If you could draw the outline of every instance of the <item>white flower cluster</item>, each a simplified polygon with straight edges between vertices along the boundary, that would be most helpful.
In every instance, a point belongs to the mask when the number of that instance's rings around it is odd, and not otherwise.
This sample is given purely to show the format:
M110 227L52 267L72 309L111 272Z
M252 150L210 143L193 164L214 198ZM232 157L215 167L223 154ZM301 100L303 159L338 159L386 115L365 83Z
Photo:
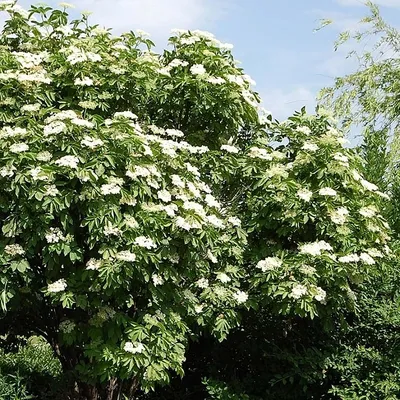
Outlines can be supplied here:
M319 194L322 196L331 196L333 197L337 195L337 192L333 189L329 187L324 187L319 190Z
M307 142L303 145L302 149L308 151L314 152L318 150L319 148L320 147L316 144L311 142Z
M297 196L301 199L307 202L310 202L311 198L312 198L313 192L309 190L304 188L305 189L299 189L297 192Z
M134 242L137 246L142 247L148 249L156 248L157 246L155 242L150 238L144 236L140 236L136 238Z
M239 290L237 290L233 295L234 298L237 302L239 304L245 303L248 299L248 294L243 291Z
M237 147L230 145L222 145L221 148L221 150L223 150L227 152L236 154L239 153L239 149Z
M346 223L349 212L347 208L345 207L339 207L338 209L330 213L330 216L333 223L340 225L342 225Z
M126 342L124 346L124 351L134 354L138 353L142 353L145 349L144 345L141 343L136 342L134 343L130 342Z
M55 293L64 291L67 287L67 284L65 279L61 279L51 284L48 284L47 291L51 293Z
M57 185L49 185L45 187L46 191L45 190L45 195L48 196L54 197L61 193L59 191L56 186Z
M41 107L42 106L38 103L33 103L35 104L27 104L21 107L21 111L24 112L38 112Z
M52 80L47 74L47 73L43 68L43 70L33 73L26 74L24 73L19 73L16 77L20 82L24 83L28 82L41 83L49 84L53 81Z
M277 257L268 257L262 260L261 260L257 263L256 268L258 268L262 270L262 272L271 271L280 268L282 265L282 260L281 260Z
M55 228L51 227L48 232L45 236L47 242L51 244L53 243L57 243L61 241L65 241L66 239L62 232L59 228Z
M255 147L251 147L249 151L248 156L252 158L258 158L269 161L272 161L273 157L272 156L266 149L262 148Z
M5 253L13 257L13 256L20 255L24 255L25 253L25 252L22 246L18 244L11 244L5 246L4 251Z
M161 277L157 274L153 274L152 277L152 279L154 286L158 286L163 284L164 282L163 278Z
M200 278L196 283L196 285L200 288L204 289L209 287L209 283L208 279L204 278Z
M29 53L25 52L14 52L12 53L17 61L21 66L23 68L28 69L32 69L38 66L44 61L48 61L50 55L46 52L42 52L38 54Z
M114 118L118 119L122 119L122 118L134 120L138 119L138 116L133 113L129 111L125 111L121 112L117 112L114 114Z
M194 75L200 75L200 76L208 74L205 68L202 64L195 64L190 68L190 72Z
M71 53L67 56L67 61L72 65L74 65L78 63L90 61L93 62L100 62L103 58L98 54L91 52L86 52L86 51L75 46L72 46L67 49L63 49L64 53L65 52Z
M29 146L25 143L20 142L22 143L15 143L10 146L9 151L13 153L20 153L25 152L29 150Z
M115 257L117 259L121 261L128 262L134 262L136 259L136 255L133 253L127 250L125 250L117 253Z
M13 137L11 138L26 136L27 134L27 129L19 127L15 127L5 126L0 131L0 138L8 138Z
M85 136L81 141L81 145L84 146L85 146L91 149L94 149L103 145L104 143L101 139L97 138L94 138L89 136Z
M97 270L101 267L103 263L102 260L99 260L92 258L87 262L86 267L86 269L89 270Z
M121 187L119 184L115 183L111 183L109 184L103 184L100 188L101 193L104 195L115 194L119 194L121 191Z
M75 85L78 86L93 86L94 83L92 79L88 77L84 77L82 78L76 78L74 82Z
M311 242L313 243L307 243L300 246L299 247L300 253L305 254L314 255L312 256L317 256L321 255L322 251L332 251L333 249L331 245L326 242L321 240L322 241Z
M78 157L67 155L69 156L64 156L59 159L55 161L55 164L60 166L63 167L68 167L72 169L77 169L80 161Z
M299 299L304 296L307 295L308 291L306 286L302 285L303 284L296 283L293 287L291 291L290 296L291 297L294 299Z

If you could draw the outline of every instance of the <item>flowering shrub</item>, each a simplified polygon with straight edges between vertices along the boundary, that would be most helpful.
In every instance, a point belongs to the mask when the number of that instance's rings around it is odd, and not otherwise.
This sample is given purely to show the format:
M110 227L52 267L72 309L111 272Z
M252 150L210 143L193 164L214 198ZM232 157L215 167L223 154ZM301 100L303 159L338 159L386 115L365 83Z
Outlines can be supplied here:
M182 375L187 337L199 338L207 329L221 341L239 321L238 308L270 304L276 312L311 317L328 313L352 300L351 286L373 272L376 261L388 254L386 224L377 209L381 193L356 171L357 158L342 146L343 139L324 116L297 115L281 125L259 110L259 96L250 87L255 83L237 67L228 46L204 31L176 31L170 40L171 47L161 55L151 52L153 44L141 30L115 37L108 31L89 24L87 15L69 23L67 11L37 5L27 12L11 1L2 1L0 7L9 14L0 39L0 185L0 284L4 334L12 323L14 333L27 335L33 332L46 338L59 358L65 371L75 371L80 394L90 398L112 398L118 387L131 395L139 385L145 391L169 382L169 370Z
M231 188L224 189L225 193L231 193L230 199L242 217L243 223L248 233L249 250L246 255L246 262L253 299L258 306L269 305L278 313L301 316L324 316L342 309L353 309L355 302L354 287L378 271L379 262L389 255L389 226L379 211L379 204L389 196L379 191L377 186L367 181L360 172L361 161L354 150L343 147L347 140L335 128L331 118L321 111L319 115L311 116L302 111L282 123L267 118L267 136L261 132L242 152L232 146L221 146L224 156L221 160L212 153L206 155L205 164L211 166L214 182L230 180Z
M0 258L1 306L10 320L18 319L20 333L38 332L53 345L65 369L78 369L80 379L92 384L114 378L134 379L132 385L148 389L159 383L168 383L168 370L182 374L186 338L204 326L221 340L237 322L237 305L247 302L247 294L240 289L241 255L245 237L238 218L230 215L213 196L211 188L202 180L199 159L209 148L188 144L181 129L190 114L174 115L183 108L178 102L174 109L168 102L176 99L175 86L192 96L185 99L187 113L193 113L194 94L236 96L229 113L224 118L231 123L220 129L239 129L247 112L257 123L256 96L249 91L249 84L236 67L229 52L213 38L202 33L179 32L172 40L176 49L161 56L149 52L152 43L140 32L113 38L109 32L87 24L87 17L69 23L66 11L37 6L28 13L12 2L2 2L0 7L10 13L1 37L0 58L1 111L0 146L1 213ZM197 116L190 116L187 138L201 130L206 118L194 126L190 121ZM219 70L222 62L226 66L227 80L212 75L212 69ZM214 120L227 111L213 108ZM227 87L216 92L223 79ZM202 66L202 59L211 60Z

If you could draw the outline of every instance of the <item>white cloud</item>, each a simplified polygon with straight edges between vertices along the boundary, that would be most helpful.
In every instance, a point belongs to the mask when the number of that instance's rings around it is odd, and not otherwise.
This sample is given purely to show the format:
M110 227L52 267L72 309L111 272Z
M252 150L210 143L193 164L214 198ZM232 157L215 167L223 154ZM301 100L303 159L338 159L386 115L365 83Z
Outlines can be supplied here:
M91 20L103 26L111 27L117 32L141 29L146 31L156 38L166 38L172 28L195 29L210 29L215 22L222 17L224 13L225 5L224 0L112 0L80 0L77 7L80 11L85 10L92 11Z
M381 6L390 7L400 7L400 0L374 0L374 3ZM365 6L365 1L359 0L336 0L338 4L345 6Z
M282 120L287 118L295 111L300 110L304 105L309 113L313 113L316 105L316 93L307 87L300 86L295 88L287 90L278 89L264 90L260 93L263 101L262 106L272 112L273 117Z

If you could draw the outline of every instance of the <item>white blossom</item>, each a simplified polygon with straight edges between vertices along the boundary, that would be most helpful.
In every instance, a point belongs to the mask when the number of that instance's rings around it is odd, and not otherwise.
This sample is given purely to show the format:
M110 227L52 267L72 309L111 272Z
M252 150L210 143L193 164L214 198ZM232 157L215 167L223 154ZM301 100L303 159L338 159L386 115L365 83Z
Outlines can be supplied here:
M141 236L136 238L134 243L140 247L143 247L149 249L154 248L158 247L157 246L154 241L150 238L143 236Z
M221 208L221 205L211 194L207 194L204 199L206 203L209 207L213 207L219 209Z
M22 246L18 244L11 244L5 246L4 251L5 253L11 256L20 255L24 255L25 253L25 252Z
M127 262L134 262L136 259L136 255L133 253L127 250L123 250L125 251L121 251L116 254L116 259Z
M261 260L257 263L256 268L261 269L263 273L264 272L273 270L281 267L282 265L282 260L281 260L277 257L268 257L262 260Z
M179 59L175 59L173 60L169 63L169 67L173 67L171 68L182 66L184 67L188 65L189 63L186 61L184 61Z
M211 262L215 264L216 263L218 262L217 258L214 256L210 250L208 250L207 253L207 257Z
M181 131L177 129L166 129L165 132L166 135L173 137L184 137L184 133Z
M178 208L176 204L168 204L162 208L164 212L166 212L168 216L173 217L174 217L176 213L178 210Z
M303 150L307 150L313 152L317 151L319 148L317 144L309 142L306 142L302 147Z
M241 226L241 220L239 218L235 217L229 217L228 220L228 222L234 226L238 227Z
M216 216L212 214L210 216L209 214L206 218L209 223L215 227L220 228L224 228L225 226L223 220L222 220Z
M375 264L375 260L367 253L361 253L360 256L360 260L364 263L368 265L373 265Z
M9 149L11 153L18 153L25 152L29 150L29 146L25 143L15 143L11 145Z
M195 305L194 308L196 313L198 313L198 314L202 312L204 307L203 305Z
M170 192L166 190L161 190L157 192L157 197L164 202L169 203L167 202L171 202L172 198Z
M77 168L80 161L79 160L77 157L68 155L68 156L61 157L61 158L56 161L55 162L56 165L68 167L74 169L76 169Z
M55 228L51 227L49 231L46 233L45 237L47 242L50 243L57 243L61 241L65 241L66 239L62 232L59 228Z
M349 160L347 156L346 156L341 153L338 152L334 154L333 158L337 161L343 162L344 163L348 163Z
M138 116L133 113L129 111L125 111L121 112L117 112L114 114L114 118L123 118L135 120L138 119Z
M224 78L220 77L208 76L205 80L210 83L216 85L220 85L226 83L226 80Z
M54 121L49 124L44 126L44 134L45 136L49 136L53 134L58 134L65 131L66 129L66 124L61 121Z
M248 294L240 290L237 290L237 292L233 294L234 299L240 304L245 303L248 299Z
M163 284L164 282L163 278L156 274L153 274L152 277L152 279L154 286L158 286Z
M239 151L239 149L237 147L229 145L222 145L221 148L221 150L224 150L230 153L235 153L236 155Z
M110 183L112 184L103 184L100 188L102 194L104 195L113 194L117 194L121 192L121 187L118 185L114 183Z
M312 275L316 273L316 269L314 267L307 265L302 265L299 269L299 271L306 275Z
M102 265L102 260L99 260L92 258L87 262L86 267L86 269L89 270L98 270Z
M307 189L299 189L297 192L297 196L301 199L307 202L309 202L311 200L313 193L313 192Z
M188 171L192 173L194 175L199 177L200 175L200 173L198 168L194 166L189 163L185 163L185 165Z
M178 187L183 188L185 187L185 183L180 176L176 175L171 175L172 184Z
M50 152L46 151L42 151L37 154L36 157L37 160L46 162L51 160L52 158L52 154Z
M324 187L319 190L319 194L323 196L336 196L337 194L337 192L333 189L329 187Z
M61 292L65 290L67 288L67 284L65 279L61 279L51 284L48 284L47 291L53 293Z
M316 300L321 303L325 303L326 301L326 291L319 287L316 287L316 292L317 292L314 296L315 300Z
M134 354L139 353L139 354L143 352L145 349L144 345L141 343L136 342L134 343L130 342L126 342L124 346L124 351Z
M377 191L378 189L378 187L374 184L364 179L361 179L360 182L361 184L366 190L371 191Z
M90 129L94 128L95 124L92 122L79 118L73 118L75 119L71 119L71 123L77 126L85 127L86 128Z
M270 161L273 159L266 149L255 147L251 147L249 152L248 155L249 157L254 158L258 158Z
M75 85L78 86L92 86L94 82L93 81L91 78L87 77L82 77L84 78L76 78L74 82Z
M298 299L302 297L307 294L308 291L306 286L305 286L301 284L295 284L292 289L290 295L291 298Z
M231 281L231 279L226 273L220 272L219 274L218 272L216 279L220 280L223 283L227 283Z
M309 127L305 126L299 126L301 127L297 127L296 130L297 132L302 133L307 136L311 134L311 129Z
M0 169L0 176L3 177L12 177L14 175L14 171L17 169L13 166L5 166L1 168Z
M104 143L101 139L95 138L89 136L85 136L81 142L81 145L84 146L94 149L98 147L103 145Z
M56 186L57 185L49 185L45 187L46 191L45 190L45 195L48 196L54 197L61 193L59 191Z
M338 209L330 213L330 215L332 222L336 223L334 224L342 225L347 221L347 217L349 214L349 212L347 208L345 207L339 207Z
M209 287L209 283L208 279L204 278L200 278L196 283L196 285L200 288L204 289Z
M205 75L207 72L205 68L202 64L195 64L190 68L190 72L194 75Z
M321 255L322 250L323 251L329 251L333 250L331 245L324 241L315 241L317 242L307 243L300 246L299 247L300 253L305 254L307 254L315 256Z
M111 224L107 224L104 228L103 232L105 236L117 236L121 235L122 232L121 231L118 227L112 226Z
M21 111L24 112L34 112L38 111L41 107L42 106L38 103L34 103L36 104L28 104L21 107Z
M338 261L342 263L354 263L359 261L360 259L360 257L356 254L351 254L343 256L342 256L338 258Z
M363 216L367 218L371 218L375 216L377 212L376 208L373 206L365 206L367 207L362 207L359 211L359 213Z
M74 8L76 7L72 4L66 2L62 2L58 5L61 7L66 8Z

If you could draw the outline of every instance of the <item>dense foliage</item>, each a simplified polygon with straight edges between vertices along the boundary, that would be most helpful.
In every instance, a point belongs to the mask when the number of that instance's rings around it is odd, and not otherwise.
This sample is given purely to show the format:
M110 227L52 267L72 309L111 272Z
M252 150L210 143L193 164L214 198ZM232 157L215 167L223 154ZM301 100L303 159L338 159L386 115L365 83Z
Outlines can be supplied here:
M396 398L398 392L397 363L385 364L385 358L394 359L397 330L396 249L390 242L391 229L383 214L389 197L374 183L383 184L385 169L366 169L386 147L373 134L361 152L345 147L346 141L330 114L322 109L315 115L308 115L304 109L281 123L259 107L260 98L252 88L254 81L239 68L231 53L231 45L220 42L209 32L175 30L163 55L152 52L153 44L141 30L117 36L89 22L87 14L72 22L67 14L68 3L56 9L40 5L25 11L13 1L0 1L0 9L9 13L0 38L0 289L2 352L0 389L11 388L5 398L28 396L71 399L176 398L233 400L311 398ZM384 303L380 309L374 306L378 298Z

